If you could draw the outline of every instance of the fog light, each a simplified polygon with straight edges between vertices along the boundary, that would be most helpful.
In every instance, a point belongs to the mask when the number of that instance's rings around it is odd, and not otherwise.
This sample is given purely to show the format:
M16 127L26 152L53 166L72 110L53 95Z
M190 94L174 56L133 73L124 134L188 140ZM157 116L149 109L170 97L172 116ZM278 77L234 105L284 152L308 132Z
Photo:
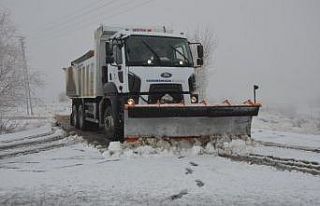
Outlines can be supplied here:
M131 97L130 100L129 98L127 102L129 106L133 106L135 103L135 102Z
M196 96L192 96L191 99L192 104L193 103L197 103L198 102L198 98Z

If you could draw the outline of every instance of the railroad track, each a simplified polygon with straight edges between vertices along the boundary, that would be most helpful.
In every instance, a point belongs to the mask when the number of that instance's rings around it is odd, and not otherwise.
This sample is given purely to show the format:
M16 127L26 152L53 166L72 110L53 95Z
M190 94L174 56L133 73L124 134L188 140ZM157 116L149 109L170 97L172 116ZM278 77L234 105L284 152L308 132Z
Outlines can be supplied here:
M1 141L0 148L0 159L3 159L12 157L20 155L25 155L30 154L37 153L48 150L65 146L68 143L59 141L63 139L64 139L65 135L61 132L55 129L51 130L53 131L44 132L39 134L26 136L25 137L15 138L11 140L7 140Z
M222 157L230 159L234 161L242 161L247 162L250 164L264 165L268 166L272 166L278 169L292 171L292 170L310 174L315 175L320 175L320 164L317 162L302 160L298 160L290 158L283 158L272 156L256 154L251 153L244 155L239 154L235 154L219 153L218 155Z

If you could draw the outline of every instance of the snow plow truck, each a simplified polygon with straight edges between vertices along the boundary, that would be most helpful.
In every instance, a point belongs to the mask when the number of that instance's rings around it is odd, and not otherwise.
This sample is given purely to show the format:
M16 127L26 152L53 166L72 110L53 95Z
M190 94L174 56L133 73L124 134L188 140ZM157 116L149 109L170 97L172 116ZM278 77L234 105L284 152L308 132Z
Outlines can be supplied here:
M72 61L70 66L64 69L66 76L66 95L72 99L72 111L70 119L72 125L79 129L84 130L90 127L94 127L105 132L105 136L113 141L128 141L143 137L152 138L197 138L224 135L246 135L250 136L252 117L257 115L260 105L250 100L240 105L233 105L226 101L224 103L211 105L200 99L195 86L196 84L195 71L203 65L203 46L199 43L191 43L182 33L176 34L164 27L154 28L118 28L101 26L94 32L95 49Z

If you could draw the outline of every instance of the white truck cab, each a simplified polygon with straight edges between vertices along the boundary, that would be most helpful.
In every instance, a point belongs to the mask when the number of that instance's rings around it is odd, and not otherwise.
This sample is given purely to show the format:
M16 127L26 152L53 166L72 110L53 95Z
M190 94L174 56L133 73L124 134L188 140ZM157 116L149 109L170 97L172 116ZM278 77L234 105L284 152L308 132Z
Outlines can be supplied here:
M73 101L73 107L71 123L77 127L84 129L90 124L98 124L101 128L112 121L111 130L122 128L123 122L123 109L126 104L144 105L161 103L170 104L178 103L191 104L198 102L198 96L195 91L195 68L202 65L203 50L202 45L198 43L194 44L197 48L197 57L191 53L190 43L182 33L174 34L173 31L158 27L146 28L120 28L101 26L95 31L95 50L91 50L76 60L72 61L71 66L65 69L67 78L67 94ZM105 116L107 107L109 112L112 117L106 120ZM110 136L120 136L114 134ZM194 62L198 63L196 66Z
M114 84L119 93L127 93L131 95L136 104L147 104L160 102L173 103L178 103L182 102L191 104L191 94L195 92L194 83L194 60L190 49L188 40L181 34L176 35L171 32L169 33L165 30L161 31L154 29L126 29L115 34L106 43L106 64L108 76L108 82ZM196 94L193 99L197 98Z

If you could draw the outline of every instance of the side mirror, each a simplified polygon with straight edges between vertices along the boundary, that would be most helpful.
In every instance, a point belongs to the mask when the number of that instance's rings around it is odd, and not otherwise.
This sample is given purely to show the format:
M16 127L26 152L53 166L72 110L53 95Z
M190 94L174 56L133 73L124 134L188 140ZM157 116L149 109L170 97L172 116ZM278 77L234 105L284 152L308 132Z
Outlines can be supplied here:
M102 81L103 83L107 83L108 81L108 67L106 66L102 66Z
M110 42L106 42L105 46L106 60L106 64L110 64L114 63L115 60L114 59L113 55L112 44Z
M197 45L197 48L198 58L202 59L204 55L204 52L203 47L200 43L200 45Z
M204 62L203 58L204 56L204 50L202 45L200 44L202 43L190 43L189 41L190 48L192 52L193 60L195 65L193 66L196 68L203 66Z
M106 64L110 64L114 63L115 60L113 56L106 56Z
M203 64L203 59L202 58L198 58L197 61L197 65L202 66Z
M106 42L105 46L105 50L106 56L113 56L112 45L110 42Z

